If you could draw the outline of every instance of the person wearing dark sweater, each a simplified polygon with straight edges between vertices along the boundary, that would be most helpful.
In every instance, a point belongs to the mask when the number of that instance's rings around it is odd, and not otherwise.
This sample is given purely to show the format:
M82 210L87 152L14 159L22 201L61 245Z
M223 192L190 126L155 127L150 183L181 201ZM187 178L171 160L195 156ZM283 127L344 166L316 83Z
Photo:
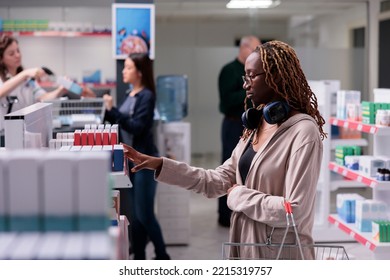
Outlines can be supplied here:
M243 82L242 77L245 73L244 63L247 58L257 46L261 44L258 38L254 36L246 36L241 38L239 48L239 52L237 58L225 65L223 67L220 72L218 81L219 93L219 110L224 116L221 129L222 151L222 158L221 163L225 162L230 157L233 150L237 144L243 131L243 127L241 117L244 111L245 98L246 94L243 88ZM227 196L223 196L218 199L218 224L225 227L230 227L230 221L231 211L227 205Z
M123 82L131 84L132 87L122 105L118 108L114 107L112 96L108 95L103 96L105 104L105 120L112 124L118 124L119 128L119 136L120 142L129 145L142 152L149 155L154 156L158 155L158 151L154 142L153 132L152 131L156 98L152 63L147 54L133 53L126 58L123 71ZM170 258L166 251L166 247L161 229L154 213L154 201L157 184L154 178L153 170L144 170L143 172L135 173L128 172L133 187L129 189L122 189L120 194L121 198L120 204L123 208L121 212L125 212L130 222L130 237L131 249L134 254L134 259L146 259L146 254L145 250L149 238L152 242L154 246L156 255L155 259L161 260ZM129 162L128 167L132 168L132 163Z

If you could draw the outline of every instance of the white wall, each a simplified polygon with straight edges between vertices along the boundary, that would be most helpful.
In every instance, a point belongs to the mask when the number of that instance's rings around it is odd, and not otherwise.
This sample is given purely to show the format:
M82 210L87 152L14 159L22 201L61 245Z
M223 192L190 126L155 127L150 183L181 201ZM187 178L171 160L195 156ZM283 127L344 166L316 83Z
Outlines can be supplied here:
M192 128L192 153L215 153L220 154L221 150L220 130L222 119L222 115L218 109L219 100L218 95L218 78L219 72L223 65L237 57L238 48L234 47L235 39L250 33L249 30L253 30L252 34L261 38L286 40L286 21L258 21L252 22L245 19L239 22L219 21L208 22L193 20L184 20L182 21L157 22L156 31L156 75L185 74L189 76L189 115L185 120L191 122Z
M326 79L336 79L341 81L341 89L354 90L358 90L362 91L362 100L367 100L368 93L364 92L364 62L365 50L352 47L352 29L363 27L367 25L367 12L365 3L355 4L351 9L332 15L324 16L318 18L302 17L300 24L294 24L294 21L290 22L289 38L293 43L301 59L302 66L308 78L313 80Z
M354 28L366 26L367 22L367 12L365 3L356 3L353 8L334 14L326 16L322 16L317 18L309 17L302 17L299 19L291 20L289 24L288 38L295 46L304 47L343 49L349 49L351 46L351 30Z

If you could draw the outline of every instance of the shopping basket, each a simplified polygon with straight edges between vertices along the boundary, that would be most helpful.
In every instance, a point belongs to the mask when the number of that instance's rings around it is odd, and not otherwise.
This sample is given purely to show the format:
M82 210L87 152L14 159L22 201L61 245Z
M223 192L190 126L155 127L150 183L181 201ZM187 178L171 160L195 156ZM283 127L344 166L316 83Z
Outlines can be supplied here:
M223 259L240 260L254 260L258 259L267 260L285 260L298 259L303 260L307 259L326 260L348 260L349 258L344 247L342 246L335 246L312 244L301 244L299 238L293 214L291 205L289 202L285 202L286 217L287 225L281 241L279 244L272 244L271 242L265 243L241 243L227 242L222 244L222 255ZM295 238L296 242L293 244L286 244L285 241L290 226L292 226L295 234Z

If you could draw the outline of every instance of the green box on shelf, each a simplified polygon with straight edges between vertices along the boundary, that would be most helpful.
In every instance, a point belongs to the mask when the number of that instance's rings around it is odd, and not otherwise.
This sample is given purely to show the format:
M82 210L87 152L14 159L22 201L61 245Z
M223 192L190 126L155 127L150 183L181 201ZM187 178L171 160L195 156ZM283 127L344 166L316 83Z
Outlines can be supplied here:
M336 164L343 166L345 165L345 163L344 159L336 158L335 160Z
M382 110L386 110L387 108L387 103L379 103L379 108L378 109Z
M47 20L35 20L35 26L36 30L48 30L49 28L49 21Z
M362 155L361 148L360 146L352 146L353 151L353 155Z
M15 25L14 20L4 20L3 23L3 31L13 31L15 27Z
M372 235L374 240L381 242L390 242L390 221L373 221L372 224Z
M375 116L371 116L371 115L369 116L362 116L362 123L367 124L375 124Z

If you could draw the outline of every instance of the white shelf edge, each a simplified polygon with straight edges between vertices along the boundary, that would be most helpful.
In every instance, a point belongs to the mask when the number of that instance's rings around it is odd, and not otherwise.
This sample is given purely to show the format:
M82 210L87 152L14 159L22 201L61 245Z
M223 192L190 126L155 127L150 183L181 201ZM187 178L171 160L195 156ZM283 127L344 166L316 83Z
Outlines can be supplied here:
M329 163L334 165L334 168L330 168L330 170L337 173L347 177L350 174L354 176L357 176L357 179L353 179L353 178L350 180L354 180L367 186L368 187L379 189L389 189L390 187L390 182L388 181L378 181L374 178L366 176L366 174L361 173L357 171L349 169L334 162ZM340 170L341 169L344 171L340 172Z
M365 188L368 187L364 184L356 181L350 180L336 180L332 181L331 179L330 187L333 192L339 188Z
M131 188L132 186L132 184L128 176L122 171L117 171L119 172L110 172L110 174L114 182L114 186L113 187L114 189L123 188Z
M366 133L382 136L390 136L390 127L383 126L372 124L366 124L361 122L355 121L351 121L347 120L339 119L332 117L329 122L333 125L341 127L349 128Z
M390 248L390 242L379 242L372 239L372 232L362 232L355 228L354 223L346 223L345 221L341 220L339 216L336 214L332 214L329 216L335 220L334 224L343 231L347 234L366 247L371 250L375 252L377 248L386 247L386 248Z
M331 149L335 150L336 146L346 146L344 145L353 146L368 146L368 142L367 139L362 138L360 139L332 139L330 140L331 144Z

